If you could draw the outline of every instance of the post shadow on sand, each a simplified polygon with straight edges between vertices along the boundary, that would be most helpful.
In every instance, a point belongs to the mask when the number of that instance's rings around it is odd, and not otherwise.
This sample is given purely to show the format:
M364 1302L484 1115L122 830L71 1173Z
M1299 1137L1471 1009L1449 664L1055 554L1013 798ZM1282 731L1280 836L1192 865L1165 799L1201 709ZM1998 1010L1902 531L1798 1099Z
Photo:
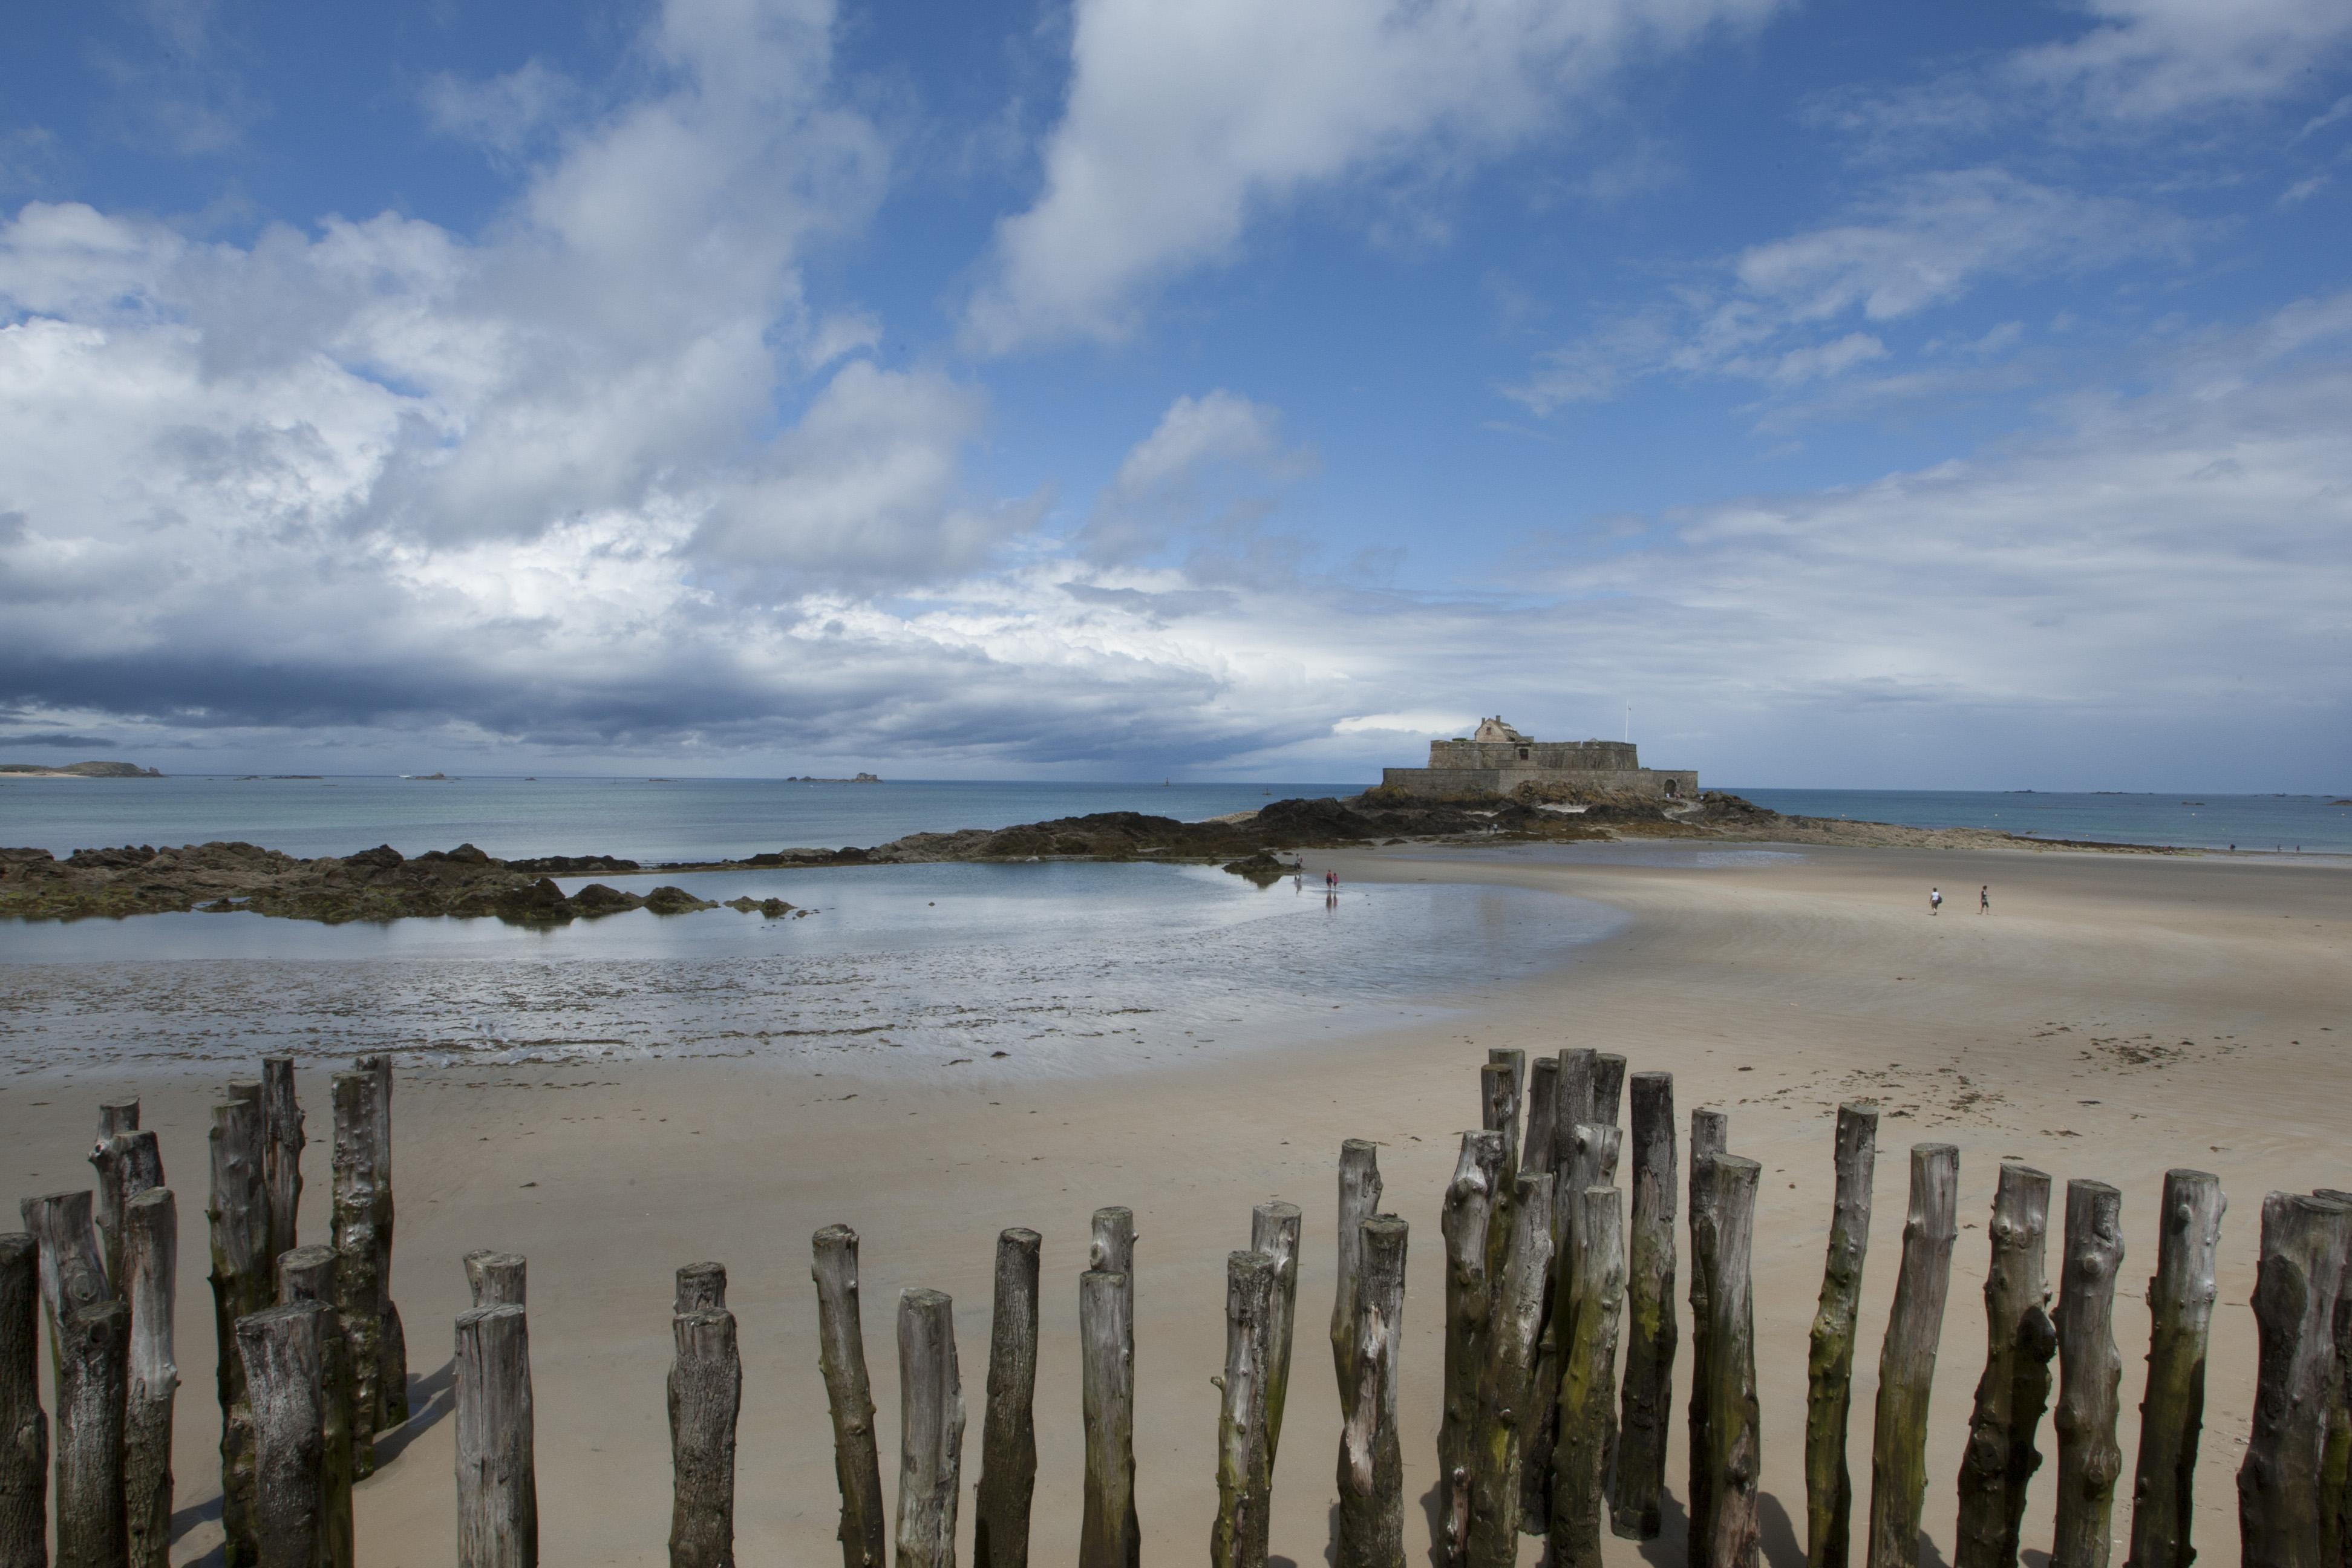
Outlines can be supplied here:
M1788 1510L1774 1493L1760 1490L1758 1497L1760 1555L1769 1568L1804 1568L1807 1554ZM1661 1530L1659 1535L1641 1546L1642 1558L1654 1568L1683 1568L1687 1560L1690 1521L1685 1504L1668 1489L1661 1497ZM1937 1568L1944 1568L1940 1559L1923 1556L1923 1564L1932 1560Z

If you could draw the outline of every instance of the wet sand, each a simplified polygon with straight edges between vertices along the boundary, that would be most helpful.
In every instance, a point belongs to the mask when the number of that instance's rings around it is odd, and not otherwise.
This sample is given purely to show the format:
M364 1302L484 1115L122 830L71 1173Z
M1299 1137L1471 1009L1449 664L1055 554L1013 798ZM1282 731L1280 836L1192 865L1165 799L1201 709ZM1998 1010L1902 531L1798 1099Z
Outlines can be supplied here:
M2000 1157L2122 1187L2126 1247L2116 1319L2125 1371L2118 1541L2126 1538L2158 1188L2168 1165L2216 1171L2229 1196L2198 1500L2204 1561L2236 1560L2234 1486L2252 1389L2251 1291L2262 1193L2352 1184L2352 1096L2337 1060L2352 1026L2352 869L2334 866L2050 853L1844 849L1727 866L1538 865L1426 851L1310 857L1346 879L1492 880L1594 897L1633 917L1622 931L1452 1021L1242 1054L1219 1047L1077 1079L1026 1079L979 1064L919 1074L719 1058L539 1068L453 1068L407 1073L398 1091L398 1295L421 1408L357 1501L361 1550L371 1565L447 1563L454 1551L446 1362L465 1250L493 1246L529 1255L543 1555L550 1562L660 1563L669 1523L666 1375L672 1269L708 1257L727 1263L746 1363L736 1523L744 1561L835 1562L836 1504L807 1265L809 1232L836 1219L857 1228L886 1488L894 1487L898 1421L892 1321L898 1290L920 1283L953 1293L968 1406L964 1547L978 1461L993 1235L1016 1223L1045 1234L1036 1560L1072 1554L1081 1473L1075 1317L1090 1211L1118 1202L1138 1212L1138 1501L1150 1559L1202 1552L1214 1508L1213 1456L1225 1252L1246 1243L1252 1203L1280 1195L1307 1208L1297 1338L1272 1531L1276 1557L1319 1563L1328 1545L1339 1415L1328 1348L1335 1155L1344 1136L1379 1139L1388 1206L1412 1225L1403 1368L1408 1556L1425 1561L1442 1332L1438 1205L1487 1047L1594 1046L1675 1075L1678 1106L1727 1108L1733 1150L1762 1162L1755 1264L1768 1562L1801 1563L1804 1359L1828 1217L1831 1116L1840 1099L1873 1095L1885 1106L1851 1441L1859 1510L1867 1507L1870 1405L1902 1228L1906 1146L1933 1139L1961 1147L1961 1228L1932 1417L1926 1530L1948 1559L1961 1440L1983 1352L1984 1223ZM134 1082L92 1069L13 1078L0 1095L0 1169L19 1194L89 1184L84 1160L99 1100L140 1091L181 1196L179 1493L190 1521L173 1559L198 1562L216 1544L210 1310L202 1215L205 1114L220 1071L143 1066ZM306 1240L323 1227L327 1180L325 1073L307 1068ZM2047 1547L2055 1442L2048 1425L2024 1540ZM1612 1563L1682 1562L1681 1515L1658 1543L1608 1542ZM1679 1388L1669 1489L1684 1496Z

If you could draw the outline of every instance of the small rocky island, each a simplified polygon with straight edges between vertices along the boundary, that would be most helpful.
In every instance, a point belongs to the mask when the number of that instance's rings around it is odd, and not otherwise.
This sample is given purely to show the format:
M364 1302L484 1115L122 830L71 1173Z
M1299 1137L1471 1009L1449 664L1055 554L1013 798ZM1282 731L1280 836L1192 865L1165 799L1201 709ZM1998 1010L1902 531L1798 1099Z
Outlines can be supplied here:
M160 778L164 776L156 769L121 761L87 761L60 766L18 763L0 763L0 776L42 778Z

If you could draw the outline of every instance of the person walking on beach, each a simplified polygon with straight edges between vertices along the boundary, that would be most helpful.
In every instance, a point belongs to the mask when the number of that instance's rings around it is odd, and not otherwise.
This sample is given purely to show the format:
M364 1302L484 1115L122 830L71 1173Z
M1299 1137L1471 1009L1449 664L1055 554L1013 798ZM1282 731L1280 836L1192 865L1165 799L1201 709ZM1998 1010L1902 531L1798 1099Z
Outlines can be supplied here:
M1942 898L1939 888L1931 886L1929 900L1931 917L1939 912Z
M1989 885L1980 886L1979 898L1979 913L1989 912L1990 906L1989 894Z

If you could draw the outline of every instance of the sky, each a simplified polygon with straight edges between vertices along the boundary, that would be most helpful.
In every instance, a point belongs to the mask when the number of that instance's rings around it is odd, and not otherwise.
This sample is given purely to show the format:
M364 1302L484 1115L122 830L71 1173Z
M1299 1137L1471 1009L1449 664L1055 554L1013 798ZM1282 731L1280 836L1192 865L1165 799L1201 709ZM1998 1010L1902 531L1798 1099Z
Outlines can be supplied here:
M100 0L25 11L0 61L0 761L128 757L173 772L827 773L928 777L1368 779L1495 711L1541 738L1633 737L1645 762L1752 786L2352 789L2352 7L2340 0L2136 0L1895 7L1862 0L1076 0L1071 4L638 0L365 7Z

